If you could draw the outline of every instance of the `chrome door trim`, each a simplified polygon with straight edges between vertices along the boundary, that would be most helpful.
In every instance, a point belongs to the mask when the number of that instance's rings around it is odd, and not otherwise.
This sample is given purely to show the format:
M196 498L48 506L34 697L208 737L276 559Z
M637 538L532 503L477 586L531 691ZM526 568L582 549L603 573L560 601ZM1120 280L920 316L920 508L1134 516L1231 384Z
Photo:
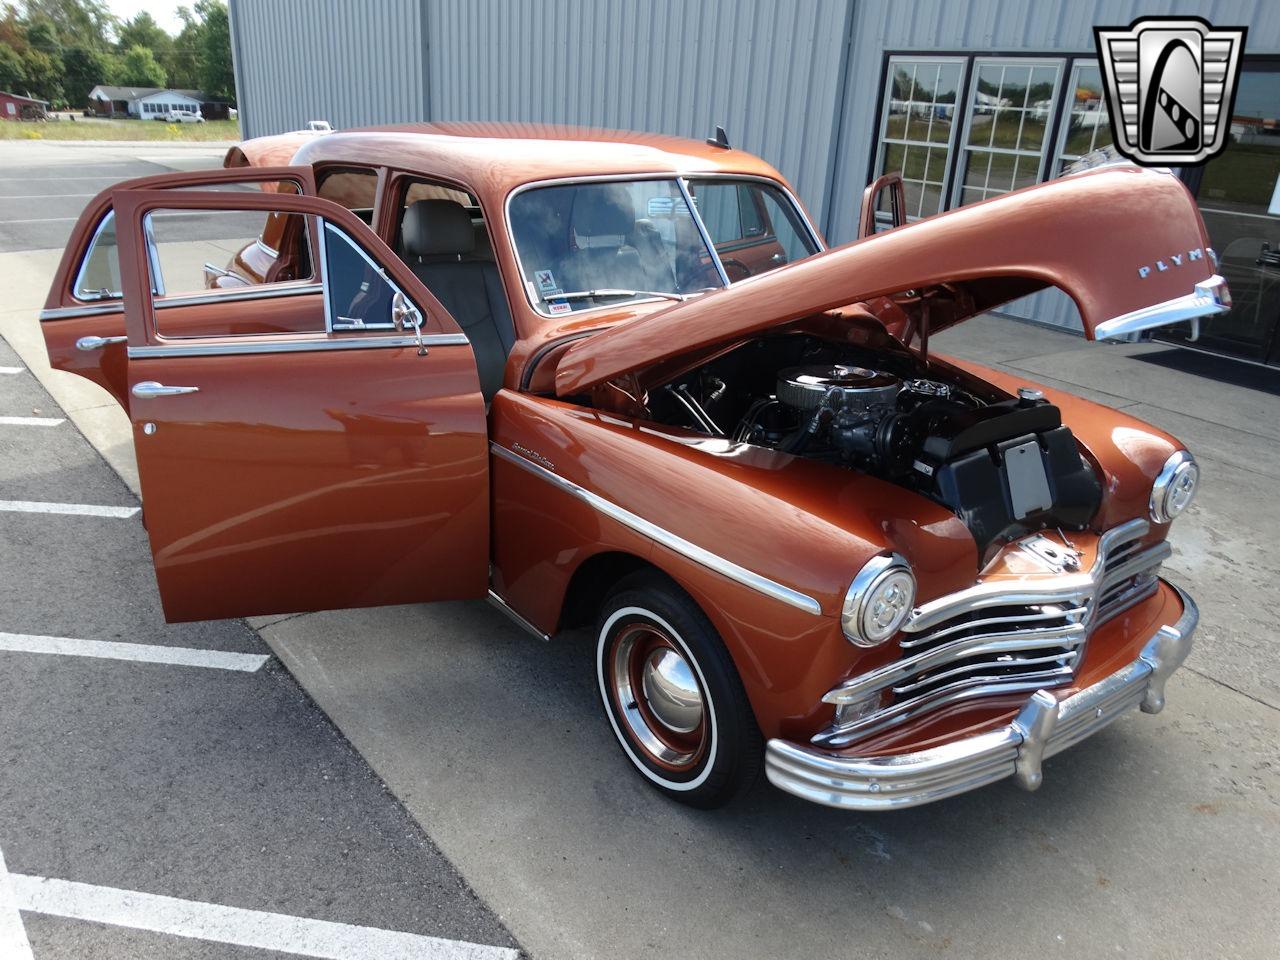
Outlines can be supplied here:
M194 344L153 345L128 348L128 359L141 359L165 357L189 357L287 353L386 348L418 348L417 337L357 337L337 339L291 340L204 343ZM469 340L462 334L434 334L421 337L425 346L469 346Z
M275 298L321 293L324 284L310 281L255 285L232 288L223 288L216 292L172 296L153 301L153 308L160 309L206 305L214 303ZM80 306L43 309L39 316L40 322L124 312L124 304L120 298L109 301Z
M122 300L116 300L109 302L71 307L47 308L40 311L39 318L41 322L118 313L122 313L124 309Z
M503 597L490 588L487 595L489 603L526 631L544 641L548 641L552 639L550 635L543 632L511 607Z
M242 287L219 288L211 292L171 296L152 301L155 309L162 309L176 307L205 305L219 302L232 302L251 299L256 300L313 294L322 292L323 283L311 281L255 284Z
M603 514L644 536L719 574L760 593L816 616L822 613L821 605L814 598L769 579L705 549L647 520L516 453L491 441L490 452L545 480Z

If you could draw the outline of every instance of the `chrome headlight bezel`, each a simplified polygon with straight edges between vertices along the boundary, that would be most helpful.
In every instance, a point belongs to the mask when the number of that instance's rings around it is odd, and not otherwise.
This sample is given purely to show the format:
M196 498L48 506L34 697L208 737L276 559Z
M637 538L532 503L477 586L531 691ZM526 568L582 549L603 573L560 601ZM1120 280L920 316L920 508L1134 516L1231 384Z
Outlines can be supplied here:
M900 631L914 608L916 589L916 581L909 563L897 553L877 556L868 561L853 580L845 596L842 608L841 623L844 636L854 645L866 648L876 647L888 641ZM892 609L892 619L884 620L885 606L877 606L877 600L885 600Z
M1149 501L1149 516L1156 523L1167 524L1184 512L1193 500L1198 488L1199 469L1194 457L1187 450L1180 450L1171 455L1164 464L1153 485Z

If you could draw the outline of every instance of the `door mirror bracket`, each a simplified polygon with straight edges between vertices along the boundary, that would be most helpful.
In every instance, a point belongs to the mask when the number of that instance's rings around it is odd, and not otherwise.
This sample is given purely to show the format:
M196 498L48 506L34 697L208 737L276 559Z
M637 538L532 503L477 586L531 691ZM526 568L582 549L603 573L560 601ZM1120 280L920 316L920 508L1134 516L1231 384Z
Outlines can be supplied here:
M428 350L423 340L422 333L422 316L418 310L401 291L397 290L393 296L392 307L392 318L397 330L403 332L408 328L412 328L417 345L418 355L424 357L428 355Z

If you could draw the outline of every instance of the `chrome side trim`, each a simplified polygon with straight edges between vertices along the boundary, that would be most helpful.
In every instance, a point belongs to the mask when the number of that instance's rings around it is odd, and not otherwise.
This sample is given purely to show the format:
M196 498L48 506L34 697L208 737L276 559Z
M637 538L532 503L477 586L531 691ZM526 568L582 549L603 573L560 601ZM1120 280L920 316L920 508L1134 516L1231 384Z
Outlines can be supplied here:
M135 359L166 357L189 357L310 352L362 349L418 348L416 337L353 337L344 339L316 340L298 340L257 342L247 339L242 342L226 342L183 345L154 345L128 348L128 358ZM462 334L425 335L422 340L426 346L456 346L469 345L468 339Z
M1183 612L1175 624L1162 626L1148 640L1137 659L1096 684L1060 702L1047 690L1036 691L1007 726L918 752L876 757L852 757L772 738L766 745L766 776L777 787L802 798L839 809L886 810L917 806L963 793L1011 776L1025 789L1035 790L1042 781L1042 760L1063 751L1112 723L1116 718L1135 707L1152 714L1164 707L1164 682L1187 659L1198 620L1197 606L1181 589L1173 587L1183 604Z
M1096 327L1094 333L1095 339L1100 341L1182 321L1223 314L1231 309L1230 295L1225 280L1221 275L1216 274L1196 284L1192 293L1130 312L1103 322Z
M320 293L323 287L320 283L308 282L299 284L286 283L254 285L241 288L227 288L218 292L173 296L153 301L154 309L195 306L216 303L266 299ZM44 309L39 316L41 322L124 312L124 301L117 299L110 302L91 304L81 306Z
M631 529L705 567L760 593L816 616L822 613L821 605L813 598L755 573L701 547L631 512L491 440L490 449L493 454L532 473Z
M511 607L507 603L500 595L490 588L487 595L488 602L503 613L516 624L536 637L544 641L551 641L551 636L541 631Z
M222 288L211 292L171 296L153 301L153 306L157 309L194 306L216 303L267 299L320 293L323 287L321 283L307 281L301 282L259 284L242 287Z
M124 309L122 301L118 300L111 302L72 307L48 308L42 309L39 315L40 322L110 314L122 313Z

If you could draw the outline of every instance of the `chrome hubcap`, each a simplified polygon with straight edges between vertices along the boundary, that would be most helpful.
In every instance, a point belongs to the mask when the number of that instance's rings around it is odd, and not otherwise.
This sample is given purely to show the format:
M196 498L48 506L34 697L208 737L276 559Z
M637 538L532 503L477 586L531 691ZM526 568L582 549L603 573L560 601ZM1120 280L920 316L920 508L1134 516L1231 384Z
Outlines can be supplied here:
M704 697L692 666L664 633L646 622L623 627L614 643L609 663L614 697L620 716L634 743L658 765L678 772L695 766L703 755L706 736Z
M701 694L691 668L685 659L672 648L658 648L645 659L642 676L642 691L655 718L669 729L678 733L692 733L701 722L703 709Z

